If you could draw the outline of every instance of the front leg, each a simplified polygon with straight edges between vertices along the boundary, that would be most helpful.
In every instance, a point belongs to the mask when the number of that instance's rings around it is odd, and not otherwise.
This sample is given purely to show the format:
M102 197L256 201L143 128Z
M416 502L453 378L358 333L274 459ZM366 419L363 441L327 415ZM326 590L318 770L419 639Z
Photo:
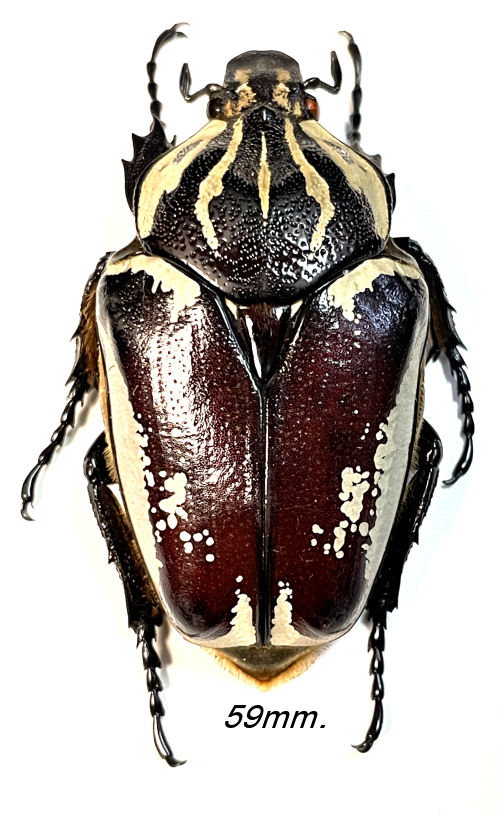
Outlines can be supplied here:
M24 480L21 493L22 503L21 513L24 519L32 520L29 506L33 504L37 480L43 467L49 464L57 448L63 444L68 429L74 427L76 412L79 403L83 403L86 394L98 386L98 345L95 318L95 301L97 285L111 252L100 259L95 270L87 282L81 304L79 325L74 335L77 343L76 359L68 381L71 386L65 407L61 415L59 425L52 434L48 446L41 452L35 465Z
M430 359L436 360L442 353L447 358L452 372L456 378L458 394L461 398L462 430L464 441L462 453L453 471L452 475L444 484L451 485L467 472L472 462L473 450L474 421L472 416L474 408L471 396L469 379L465 370L465 363L459 349L464 346L456 330L453 319L453 308L448 301L439 273L429 256L425 254L417 242L409 238L398 238L393 240L399 248L415 258L425 278L429 290L431 306L431 331L433 344L430 353Z

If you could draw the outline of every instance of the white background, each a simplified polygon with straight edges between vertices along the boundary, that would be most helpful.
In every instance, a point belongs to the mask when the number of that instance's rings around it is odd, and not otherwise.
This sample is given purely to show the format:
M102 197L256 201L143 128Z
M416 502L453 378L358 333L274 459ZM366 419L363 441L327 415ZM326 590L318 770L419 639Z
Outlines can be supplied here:
M380 2L331 3L145 2L114 0L78 4L48 0L15 4L3 33L2 266L3 395L2 492L3 505L1 726L4 814L160 813L317 813L462 815L498 813L499 675L497 604L499 582L498 459L498 214L496 26L484 3ZM298 58L304 75L328 78L330 49L343 46L337 28L353 32L363 55L363 146L369 152L381 152L386 172L395 171L398 196L393 235L413 235L436 261L457 314L457 325L466 345L478 426L475 464L470 474L452 489L438 488L418 546L412 551L404 573L399 608L389 619L386 655L386 719L381 740L365 757L349 746L362 739L372 713L364 622L331 648L304 676L266 695L235 680L199 649L170 636L166 729L177 754L189 763L171 771L155 754L141 660L127 626L121 587L91 513L80 462L101 427L97 408L86 414L88 420L48 470L33 525L18 516L20 484L54 429L66 395L64 384L74 357L68 340L76 327L83 285L101 254L129 242L134 224L125 199L120 158L131 158L131 131L144 135L149 128L145 65L158 32L181 20L190 21L189 38L164 49L158 76L168 134L184 139L205 122L205 100L186 106L176 88L181 62L190 60L194 90L208 82L221 82L226 61L245 50L273 48ZM459 423L450 385L438 363L429 370L426 413L444 440L443 476L448 476L460 451ZM224 721L232 704L258 704L273 710L317 709L324 730L225 729ZM318 92L324 125L342 138L348 93L335 98ZM349 88L348 60L340 54Z

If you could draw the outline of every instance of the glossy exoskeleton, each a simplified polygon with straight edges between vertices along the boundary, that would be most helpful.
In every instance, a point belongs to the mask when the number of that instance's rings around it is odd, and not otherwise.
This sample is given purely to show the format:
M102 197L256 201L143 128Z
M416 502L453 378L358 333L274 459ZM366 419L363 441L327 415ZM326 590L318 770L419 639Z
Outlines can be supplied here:
M298 64L283 53L250 51L228 62L224 85L211 84L191 95L188 65L181 70L180 88L187 102L207 94L209 123L179 146L167 142L161 121L155 76L157 52L166 41L185 35L175 26L158 37L148 69L153 124L146 138L134 137L134 160L125 163L126 195L136 220L137 235L128 247L102 258L85 289L77 334L78 350L69 400L59 426L23 485L23 515L28 519L36 478L74 421L76 406L91 389L99 388L105 429L87 454L85 467L94 514L124 583L129 620L142 642L157 748L170 764L177 764L163 732L155 632L165 614L184 638L214 650L237 670L264 686L303 671L322 645L348 632L365 608L374 625L371 634L374 716L360 750L369 750L382 725L383 651L386 614L396 606L403 564L420 527L436 483L441 451L440 439L423 417L423 373L426 360L445 354L457 379L462 405L464 449L450 482L467 472L472 456L472 401L448 301L434 264L413 239L389 237L394 198L394 178L381 172L380 157L366 155L360 146L361 58L352 37L343 31L356 74L345 144L317 123L318 105L310 89L340 90L341 72L336 53L331 54L333 85L314 78L303 81Z

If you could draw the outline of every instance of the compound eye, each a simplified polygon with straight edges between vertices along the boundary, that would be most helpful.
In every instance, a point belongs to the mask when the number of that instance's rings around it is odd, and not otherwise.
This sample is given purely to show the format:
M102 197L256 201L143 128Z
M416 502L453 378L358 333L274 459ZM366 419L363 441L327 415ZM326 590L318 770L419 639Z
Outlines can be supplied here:
M207 116L211 119L220 118L223 107L224 101L219 97L214 97L209 100L207 107Z
M316 99L310 95L306 95L305 100L305 104L312 117L317 120L319 117L319 105Z

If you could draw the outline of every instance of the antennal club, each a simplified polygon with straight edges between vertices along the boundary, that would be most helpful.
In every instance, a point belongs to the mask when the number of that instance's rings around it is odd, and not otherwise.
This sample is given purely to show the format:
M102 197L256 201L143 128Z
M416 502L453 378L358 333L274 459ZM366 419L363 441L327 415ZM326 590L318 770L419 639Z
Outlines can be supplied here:
M192 94L190 93L191 83L191 76L188 64L184 63L182 67L179 82L180 91L185 101L192 102L204 95L210 95L214 92L224 90L223 86L213 83L205 86Z
M334 82L333 86L321 80L317 77L308 78L303 84L304 89L311 89L320 88L332 94L336 94L340 91L342 80L342 74L339 61L336 52L332 50L331 55L331 72Z

